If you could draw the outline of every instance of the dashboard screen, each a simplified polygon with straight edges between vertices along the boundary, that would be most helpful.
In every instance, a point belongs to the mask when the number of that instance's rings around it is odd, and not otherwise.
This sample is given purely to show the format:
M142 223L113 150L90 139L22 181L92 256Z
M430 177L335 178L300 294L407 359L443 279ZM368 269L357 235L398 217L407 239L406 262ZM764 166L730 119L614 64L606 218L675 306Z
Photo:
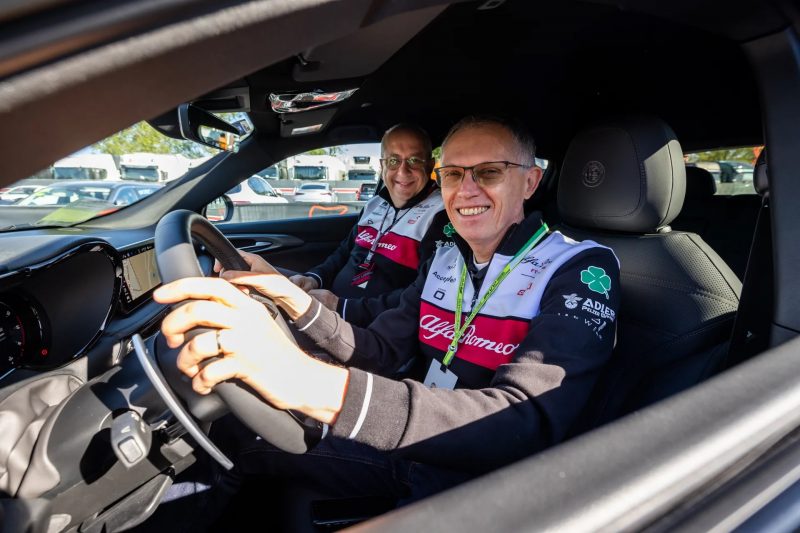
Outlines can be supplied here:
M149 244L122 252L124 281L123 288L123 294L126 310L130 310L138 304L140 300L161 283L156 264L155 250L153 244Z

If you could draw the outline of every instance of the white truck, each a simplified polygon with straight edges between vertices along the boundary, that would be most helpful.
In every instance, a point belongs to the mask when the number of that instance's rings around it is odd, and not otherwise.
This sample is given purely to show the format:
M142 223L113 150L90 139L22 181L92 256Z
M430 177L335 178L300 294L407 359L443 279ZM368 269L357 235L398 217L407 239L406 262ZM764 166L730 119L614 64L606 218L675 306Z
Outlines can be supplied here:
M104 180L120 180L120 174L117 165L113 156L109 154L76 154L60 160L53 164L52 178L59 179Z
M175 154L131 153L121 155L119 159L119 167L121 179L154 182L165 182L181 177L190 167L190 162L185 156Z
M380 171L380 165L379 158L375 156L363 155L348 156L345 163L347 171L347 180L358 180L377 181Z
M304 154L288 158L286 162L289 178L299 180L341 180L346 178L346 169L344 163L336 157L325 155L308 155Z

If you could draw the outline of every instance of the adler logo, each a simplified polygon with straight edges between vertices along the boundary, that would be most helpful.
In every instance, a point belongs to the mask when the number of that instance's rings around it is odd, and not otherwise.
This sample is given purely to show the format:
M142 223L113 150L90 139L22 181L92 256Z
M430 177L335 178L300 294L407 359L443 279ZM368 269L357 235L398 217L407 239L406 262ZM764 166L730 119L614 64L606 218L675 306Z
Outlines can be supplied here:
M610 308L601 302L599 301L586 298L582 305L581 310L603 319L609 319L613 322L615 319L615 312Z
M476 329L474 325L470 325L465 332L459 341L460 345L477 347L497 354L509 356L517 350L519 344L497 342L476 335ZM454 338L454 327L453 323L440 319L434 315L430 314L423 316L420 320L420 329L427 332L420 335L423 339L428 340L441 336L450 341Z

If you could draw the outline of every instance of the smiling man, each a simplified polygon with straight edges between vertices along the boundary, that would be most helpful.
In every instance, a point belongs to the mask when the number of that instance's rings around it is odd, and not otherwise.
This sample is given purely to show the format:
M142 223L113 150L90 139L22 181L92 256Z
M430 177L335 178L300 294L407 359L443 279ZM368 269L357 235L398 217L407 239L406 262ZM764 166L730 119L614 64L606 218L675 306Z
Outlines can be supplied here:
M297 410L330 426L324 441L305 456L275 460L276 450L253 438L238 455L241 468L247 472L302 468L330 491L354 484L363 494L388 493L397 498L417 498L541 450L564 439L587 400L597 376L610 356L614 341L620 292L618 263L612 251L591 241L575 242L548 228L537 212L525 217L522 203L535 192L543 173L534 164L534 141L524 129L496 118L467 118L455 125L444 141L442 166L437 170L445 206L455 231L456 247L442 247L422 269L415 283L403 292L399 306L380 315L367 329L354 327L298 289L257 256L245 255L253 272L223 272L223 279L270 295L311 338L343 365L331 365L312 358L290 343L261 306L221 279L185 279L157 289L155 299L170 304L192 297L208 301L174 310L163 322L162 330L171 346L180 346L187 331L199 325L213 325L219 331L199 335L183 347L177 362L197 392L206 393L220 381L239 377L276 407ZM425 363L411 379L393 380L393 372L416 356ZM201 361L221 355L221 359L200 369Z
M303 274L290 277L293 282L339 313L348 321L357 325L367 325L382 311L397 306L401 291L413 283L420 265L425 263L435 251L436 244L447 240L441 231L447 223L442 204L441 195L430 177L434 165L430 139L424 130L412 124L399 124L387 130L381 142L381 175L385 187L364 206L358 221L349 235L325 262Z

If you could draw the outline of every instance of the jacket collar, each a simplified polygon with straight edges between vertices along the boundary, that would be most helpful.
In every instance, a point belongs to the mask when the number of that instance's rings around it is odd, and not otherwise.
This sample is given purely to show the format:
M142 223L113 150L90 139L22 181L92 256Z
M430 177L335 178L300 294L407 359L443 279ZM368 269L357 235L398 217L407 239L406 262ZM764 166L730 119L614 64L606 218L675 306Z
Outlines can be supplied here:
M538 211L534 211L527 216L522 222L511 225L507 230L503 238L497 248L492 255L492 257L497 254L512 256L516 254L543 224L542 214ZM467 264L471 264L473 252L465 240L459 234L454 234L453 239L461 254Z
M429 180L427 184L422 189L422 190L409 200L401 209L408 209L414 207L428 197L433 191L437 187L435 182L433 180ZM393 203L388 191L388 188L384 185L378 194L382 198L390 204L394 209L398 209Z

